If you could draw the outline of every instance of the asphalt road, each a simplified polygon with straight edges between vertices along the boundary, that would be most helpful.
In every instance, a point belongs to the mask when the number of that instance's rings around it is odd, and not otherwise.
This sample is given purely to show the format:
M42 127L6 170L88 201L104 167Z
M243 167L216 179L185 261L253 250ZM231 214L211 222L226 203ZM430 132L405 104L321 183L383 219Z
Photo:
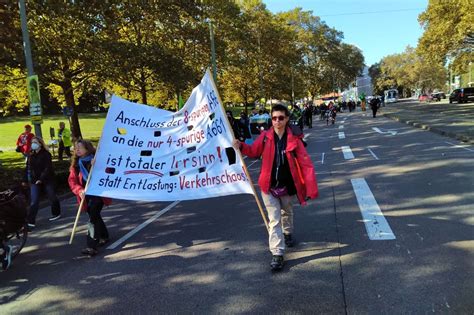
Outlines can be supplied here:
M242 195L174 203L117 202L102 211L114 243L92 259L80 256L80 249L84 246L86 214L82 216L79 232L73 244L67 245L75 213L75 200L63 200L63 219L53 223L46 222L50 210L42 209L36 230L31 234L26 247L6 272L0 272L0 314L74 313L318 313L351 314L436 313L473 314L474 308L474 147L464 145L454 140L381 117L373 119L369 113L339 113L335 126L329 126L315 119L313 129L306 129L308 148L316 169L321 196L306 207L295 208L296 246L287 253L284 271L274 274L270 272L266 230L252 195ZM256 183L261 161L246 159L246 163ZM121 238L147 220L151 222L123 242Z

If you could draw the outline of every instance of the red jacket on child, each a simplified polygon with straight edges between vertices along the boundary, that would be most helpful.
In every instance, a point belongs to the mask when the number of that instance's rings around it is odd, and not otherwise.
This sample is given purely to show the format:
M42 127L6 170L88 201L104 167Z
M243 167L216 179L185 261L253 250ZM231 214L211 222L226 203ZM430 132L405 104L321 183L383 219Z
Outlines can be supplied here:
M72 192L76 195L78 203L79 205L81 201L80 194L84 189L82 173L80 172L76 172L76 171L72 166L70 169L70 173L68 178L68 182ZM111 204L112 200L109 198L102 197L103 203L107 206ZM87 211L87 205L85 201L82 206L81 211Z

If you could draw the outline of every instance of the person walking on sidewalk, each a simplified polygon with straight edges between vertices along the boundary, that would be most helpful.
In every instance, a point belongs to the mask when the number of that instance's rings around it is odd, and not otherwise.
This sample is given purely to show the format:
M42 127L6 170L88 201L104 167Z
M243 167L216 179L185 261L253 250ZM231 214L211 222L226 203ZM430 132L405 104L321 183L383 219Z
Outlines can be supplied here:
M58 134L59 141L58 152L58 160L61 161L63 160L63 153L65 153L68 158L71 158L71 155L70 148L72 144L71 139L71 132L69 129L65 128L65 123L60 121L59 125Z
M55 190L55 175L52 162L52 157L42 138L34 137L31 144L31 151L28 158L27 167L25 175L25 182L30 182L30 191L31 196L30 207L27 217L27 220L29 229L35 228L36 218L39 208L39 202L41 190L43 187L45 189L51 204L51 216L48 221L55 221L61 217L61 210L60 203Z
M308 198L312 199L318 197L318 191L313 164L300 138L294 135L288 124L290 113L286 106L280 104L273 106L271 111L272 123L272 128L261 133L252 145L248 145L236 139L233 144L235 149L240 149L244 155L254 158L262 157L261 171L258 182L269 219L269 249L272 254L271 269L275 271L282 269L284 262L283 256L286 247L293 247L293 203L295 194L301 205L305 205Z
M95 153L95 149L93 145L90 141L81 139L76 142L74 148L74 154L71 161L70 173L68 178L68 182L72 192L77 196L78 203L85 198L81 211L87 211L89 218L87 241L87 247L82 250L83 255L94 256L98 253L97 248L106 244L109 240L109 236L107 228L101 216L101 212L104 206L111 203L111 199L89 195L85 195L84 191L92 164Z

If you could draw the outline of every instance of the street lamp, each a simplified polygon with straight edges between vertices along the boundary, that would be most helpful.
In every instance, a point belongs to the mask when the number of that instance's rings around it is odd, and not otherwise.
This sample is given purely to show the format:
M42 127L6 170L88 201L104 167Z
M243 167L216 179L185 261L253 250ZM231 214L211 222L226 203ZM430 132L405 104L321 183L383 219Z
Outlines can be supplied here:
M212 23L210 19L206 19L207 24L208 22L210 34L211 50L211 62L212 66L213 78L216 84L217 84L217 72L216 59L215 50L214 35Z
M472 62L469 62L469 81L468 85L471 86L473 84L471 76L472 70L471 68Z

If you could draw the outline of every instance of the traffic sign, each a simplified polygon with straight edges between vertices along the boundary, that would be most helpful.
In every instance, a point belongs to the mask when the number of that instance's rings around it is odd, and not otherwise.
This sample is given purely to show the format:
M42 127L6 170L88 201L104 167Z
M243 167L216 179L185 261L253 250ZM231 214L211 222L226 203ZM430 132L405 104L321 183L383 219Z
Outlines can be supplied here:
M40 116L42 115L42 111L40 97L40 91L38 77L37 75L27 76L27 88L29 97L30 105L30 115L33 116Z
M63 113L63 115L68 116L66 117L71 117L73 113L73 111L72 107L67 106L62 109Z

